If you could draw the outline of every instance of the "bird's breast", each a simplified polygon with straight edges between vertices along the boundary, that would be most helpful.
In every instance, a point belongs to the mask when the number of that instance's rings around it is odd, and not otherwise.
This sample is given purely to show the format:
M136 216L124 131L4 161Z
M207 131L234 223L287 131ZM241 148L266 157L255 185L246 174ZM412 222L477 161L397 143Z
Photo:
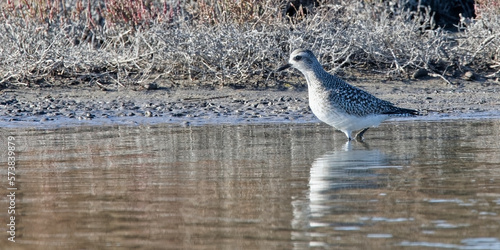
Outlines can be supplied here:
M309 91L309 105L312 111L319 119L323 121L330 120L337 118L341 114L341 110L338 109L336 104L332 102L329 91L323 91L320 89L311 88Z

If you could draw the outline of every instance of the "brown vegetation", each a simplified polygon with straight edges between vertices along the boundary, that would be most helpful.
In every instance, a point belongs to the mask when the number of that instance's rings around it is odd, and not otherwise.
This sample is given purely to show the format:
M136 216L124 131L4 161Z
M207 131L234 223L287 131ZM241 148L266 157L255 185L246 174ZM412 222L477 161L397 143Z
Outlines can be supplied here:
M287 2L278 0L201 0L195 1L165 0L9 0L0 4L0 84L5 86L26 85L53 85L59 81L65 84L90 82L92 84L126 86L156 82L177 85L181 83L262 86L273 85L276 81L267 81L276 67L287 59L290 51L299 47L309 48L315 51L328 70L351 69L369 70L406 78L414 71L422 68L444 77L457 77L468 71L480 72L482 77L500 77L500 7L496 1L482 0L476 4L476 18L462 17L456 27L459 32L451 32L436 26L432 9L422 7L415 12L389 2L353 0L321 1L319 6L306 9L297 5L294 17L285 16Z

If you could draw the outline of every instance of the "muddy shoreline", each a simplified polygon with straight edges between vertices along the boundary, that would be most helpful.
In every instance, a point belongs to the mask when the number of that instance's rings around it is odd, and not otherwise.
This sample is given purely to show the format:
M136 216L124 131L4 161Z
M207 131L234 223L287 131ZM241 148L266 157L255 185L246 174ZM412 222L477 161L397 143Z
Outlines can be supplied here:
M210 88L163 88L160 82L157 88L148 90L144 88L117 88L104 91L98 86L59 86L55 87L3 89L0 94L0 127L54 127L91 124L137 124L170 123L184 125L256 123L293 122L319 122L311 112L308 106L307 87L299 82L299 88L282 90L274 89L260 90L236 89L228 87ZM431 78L420 80L396 81L370 78L357 78L348 82L365 90L380 98L388 100L402 107L416 109L425 115L414 119L433 119L475 117L500 117L500 85L493 81L462 81L454 85L446 84L441 79Z

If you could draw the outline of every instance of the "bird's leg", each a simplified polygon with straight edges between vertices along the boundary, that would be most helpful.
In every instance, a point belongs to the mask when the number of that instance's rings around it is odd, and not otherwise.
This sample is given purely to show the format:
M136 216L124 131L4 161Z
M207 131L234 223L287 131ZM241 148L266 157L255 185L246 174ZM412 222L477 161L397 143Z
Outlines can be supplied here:
M369 129L369 128L369 127L362 130L358 133L357 133L355 138L356 138L357 141L363 141L363 136L365 132Z
M348 140L349 141L353 140L352 136L351 135L352 132L350 131L341 131L347 136Z

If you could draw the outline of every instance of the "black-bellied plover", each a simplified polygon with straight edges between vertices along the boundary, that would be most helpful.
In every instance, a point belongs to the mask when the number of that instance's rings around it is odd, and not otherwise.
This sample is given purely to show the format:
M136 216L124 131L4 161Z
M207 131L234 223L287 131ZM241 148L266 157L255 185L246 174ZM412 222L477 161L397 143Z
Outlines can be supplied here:
M367 92L349 84L340 78L325 71L314 55L310 50L302 49L296 49L290 56L289 62L278 69L279 72L290 67L296 68L305 76L308 86L309 100L309 104L312 111L318 119L328 124L341 131L347 136L349 140L355 139L359 140L363 140L363 134L371 127L377 126L386 119L393 117L399 117L414 116L418 114L416 110L401 108L397 107L389 101L379 99ZM360 131L354 139L352 136L352 131Z

